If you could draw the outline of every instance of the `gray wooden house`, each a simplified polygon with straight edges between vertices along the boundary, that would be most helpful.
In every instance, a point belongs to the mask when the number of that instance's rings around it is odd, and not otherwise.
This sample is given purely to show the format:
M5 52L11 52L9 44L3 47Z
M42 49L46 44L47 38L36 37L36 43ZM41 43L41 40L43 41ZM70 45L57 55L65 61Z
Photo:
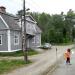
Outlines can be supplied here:
M15 16L6 12L6 8L2 6L0 8L0 52L12 52L17 51L22 49L22 45L21 34L21 20L19 19ZM36 48L40 46L41 46L41 31L39 27L38 27L36 22L33 18L32 16L28 15L26 17L26 33L28 37L27 38L27 47L30 48Z

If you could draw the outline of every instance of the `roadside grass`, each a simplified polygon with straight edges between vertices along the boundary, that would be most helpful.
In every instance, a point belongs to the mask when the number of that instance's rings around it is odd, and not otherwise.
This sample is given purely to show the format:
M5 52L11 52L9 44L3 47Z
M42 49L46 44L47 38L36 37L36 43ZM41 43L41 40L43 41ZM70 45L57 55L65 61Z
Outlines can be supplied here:
M33 62L29 61L28 61L26 64L24 60L20 59L10 59L12 60L8 59L1 59L0 62L0 75L10 72L12 70L25 66ZM10 52L4 53L0 53L0 57L6 57L6 56L10 58L10 57L14 56L12 57L16 57L23 56L23 51L21 50L19 51L14 52L8 53ZM28 54L29 56L32 55L38 54L38 52L34 50L28 50Z
M29 60L28 63L25 63L24 60L0 60L0 75L5 74L3 73L8 73L10 71L21 67L26 66L26 65L31 63Z
M12 52L8 53L10 52L2 52L1 51L0 56L4 56L2 57L7 56L15 56L13 57L23 56L23 51L21 49L20 51ZM28 50L28 56L34 55L39 53L38 52L34 50L30 49L32 50Z
M74 42L71 42L67 43L62 43L54 44L58 46L63 46L75 44Z

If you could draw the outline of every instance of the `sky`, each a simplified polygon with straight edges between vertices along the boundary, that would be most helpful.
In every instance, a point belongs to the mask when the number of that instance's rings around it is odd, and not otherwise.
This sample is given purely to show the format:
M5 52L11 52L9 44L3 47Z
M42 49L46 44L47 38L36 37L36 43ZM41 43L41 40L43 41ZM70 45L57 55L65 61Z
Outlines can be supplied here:
M59 14L63 11L65 13L67 13L68 10L71 9L74 11L75 11L75 0L26 0L26 8L30 8L29 12L30 11L34 12L32 11L37 12L43 13L41 12L43 12L51 14ZM0 0L0 6L5 6L6 7L6 11L13 14L16 14L19 9L20 11L23 7L23 0Z

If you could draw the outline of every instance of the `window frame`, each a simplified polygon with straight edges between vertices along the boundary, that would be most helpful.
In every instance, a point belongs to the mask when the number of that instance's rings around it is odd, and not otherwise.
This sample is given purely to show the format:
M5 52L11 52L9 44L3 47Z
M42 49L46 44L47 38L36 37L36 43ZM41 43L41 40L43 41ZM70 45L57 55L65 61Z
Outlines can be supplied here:
M14 33L14 41L14 45L19 45L19 34ZM17 44L16 42L15 44L15 40L18 40ZM15 37L16 35L17 37L16 39Z
M1 42L0 45L2 45L2 35L0 33L1 40L0 38Z

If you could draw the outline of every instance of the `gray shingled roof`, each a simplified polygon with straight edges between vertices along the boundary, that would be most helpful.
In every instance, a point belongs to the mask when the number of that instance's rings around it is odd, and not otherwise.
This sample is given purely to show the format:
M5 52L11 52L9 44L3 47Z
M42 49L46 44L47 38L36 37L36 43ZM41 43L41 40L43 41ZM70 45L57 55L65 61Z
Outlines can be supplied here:
M17 21L18 17L17 17L13 15L8 13L4 13L0 12L0 14L5 21L9 27L10 29L17 30L21 30L21 29L18 24ZM40 28L36 25L36 23L35 24L36 26L36 33L41 33L42 32ZM26 16L26 18L30 16L32 18L34 22L37 22L33 19L30 15L28 16Z
M29 21L33 22L34 23L35 23L36 32L34 33L41 33L42 32L38 25L37 24L37 23L31 15L26 15L26 20ZM28 19L29 16L31 19L31 20Z
M0 11L0 14L5 21L9 27L11 29L16 30L20 30L20 28L18 24L17 25L17 20L14 19L18 18L10 14L6 13L1 13Z

